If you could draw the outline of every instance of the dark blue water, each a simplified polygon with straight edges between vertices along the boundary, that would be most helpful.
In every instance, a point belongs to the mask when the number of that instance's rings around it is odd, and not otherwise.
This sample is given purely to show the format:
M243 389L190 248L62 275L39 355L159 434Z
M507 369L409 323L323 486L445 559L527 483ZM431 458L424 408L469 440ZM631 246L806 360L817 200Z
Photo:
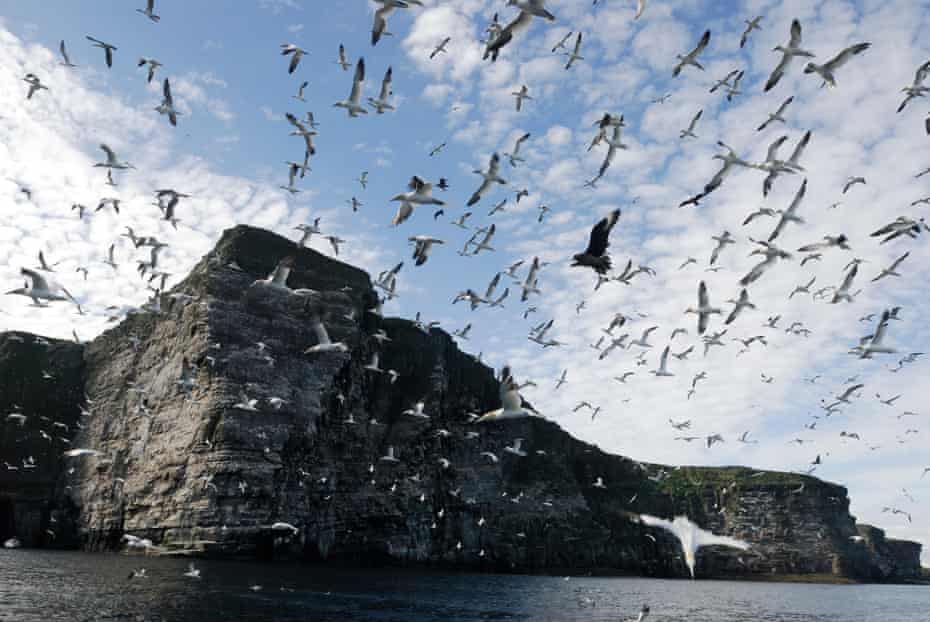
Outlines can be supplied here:
M195 562L203 577L194 579L183 576L189 562L185 559L13 550L0 550L0 618L3 622L104 621L156 622L313 621L433 621L450 622L489 620L616 621L634 617L644 602L652 606L648 622L930 622L930 586L850 586L609 578L576 578L430 573L394 570L347 570L313 566L210 561ZM132 570L145 567L147 578L127 579Z

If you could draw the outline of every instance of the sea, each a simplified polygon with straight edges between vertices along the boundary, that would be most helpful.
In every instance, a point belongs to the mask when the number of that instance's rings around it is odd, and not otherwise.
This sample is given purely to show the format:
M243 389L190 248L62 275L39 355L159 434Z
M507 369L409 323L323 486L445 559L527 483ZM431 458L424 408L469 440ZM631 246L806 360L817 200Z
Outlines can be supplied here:
M817 585L813 584L476 574L390 569L350 569L313 565L203 560L194 561L201 578L185 577L190 559L42 551L18 549L0 551L0 618L3 622L110 621L149 622L261 622L332 621L460 622L485 620L612 621L635 620L644 603L650 606L649 622L930 622L930 586L884 585ZM146 577L129 579L130 572L144 568Z

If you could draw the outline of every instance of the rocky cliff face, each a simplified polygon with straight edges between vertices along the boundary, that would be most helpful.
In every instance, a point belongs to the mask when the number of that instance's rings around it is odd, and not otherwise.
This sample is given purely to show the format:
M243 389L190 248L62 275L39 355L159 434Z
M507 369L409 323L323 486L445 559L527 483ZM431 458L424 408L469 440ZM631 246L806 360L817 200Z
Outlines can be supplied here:
M709 547L697 555L700 576L829 573L865 579L903 578L919 573L919 544L890 542L871 534L859 543L845 488L807 477L742 469L665 468L610 455L575 439L548 420L533 418L474 426L467 416L499 406L494 373L457 347L447 334L369 313L376 299L367 274L264 231L239 226L226 232L217 246L173 292L195 297L164 297L162 312L133 315L83 348L61 343L38 349L0 337L0 371L18 368L18 355L34 362L14 376L0 376L0 406L82 423L69 431L71 444L52 440L41 457L43 479L31 483L22 472L0 472L0 519L10 515L1 503L33 489L44 504L36 529L58 526L56 542L36 536L30 543L65 544L74 541L89 549L114 548L124 533L150 538L163 549L191 549L214 555L306 558L353 563L425 563L493 570L624 572L664 576L687 576L678 544L669 534L644 527L634 520L640 512L665 517L684 512L703 527L751 542L749 553ZM303 353L316 342L307 318L321 309L332 340L346 343L348 352ZM299 296L259 282L288 254L297 259L287 285L315 291ZM0 419L0 458L20 460L18 443L14 423ZM70 459L62 470L59 451L70 446L96 449L102 455ZM61 379L50 392L43 389L40 370L51 365ZM181 383L184 358L196 366L193 382ZM420 400L428 419L403 413ZM90 398L89 416L78 417L84 390ZM7 519L8 531L19 530L19 518ZM519 437L522 455L506 450ZM367 369L375 353L382 373ZM381 329L391 338L381 344L373 336Z

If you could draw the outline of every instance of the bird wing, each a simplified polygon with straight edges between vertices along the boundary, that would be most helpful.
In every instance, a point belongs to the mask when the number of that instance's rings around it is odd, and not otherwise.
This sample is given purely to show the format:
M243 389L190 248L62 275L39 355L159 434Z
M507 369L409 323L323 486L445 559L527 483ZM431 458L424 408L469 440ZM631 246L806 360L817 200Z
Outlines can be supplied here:
M801 44L802 40L802 28L800 23L798 19L794 19L791 24L790 31L789 47L796 48Z
M844 292L849 290L857 274L858 270L858 264L854 264L852 268L846 275L839 289L839 290Z
M661 528L674 533L674 529L671 521L670 521L646 514L642 514L638 517L641 523L648 526Z
M787 108L794 100L794 96L790 96L781 104L775 114L781 116Z
M766 92L775 87L784 75L792 60L793 56L788 54L783 53L782 57L770 75L765 85L764 89Z
M709 306L709 298L706 284L703 280L699 284L698 299L699 307L703 308L704 307Z
M916 88L922 86L922 85L930 74L930 59L917 69L914 80L913 85Z
M609 234L616 223L620 215L620 210L616 209L601 220L594 226L591 232L588 245L585 254L595 257L602 257L609 246Z
M788 163L797 166L798 160L799 160L810 141L811 136L811 132L809 129L800 140L789 158Z
M108 163L116 161L116 156L112 149L108 145L101 143L100 148L106 153Z
M169 106L173 106L173 101L170 88L169 79L165 78L163 85L163 94L166 102Z
M749 544L741 540L726 536L719 536L707 531L700 529L695 529L694 542L698 547L718 545L725 546L746 550L750 548Z
M50 290L49 283L45 277L34 270L26 268L21 268L21 274L31 279L33 289L37 289Z
M661 370L666 370L667 362L671 346L667 345L664 350L661 356L660 361L660 366L659 366Z
M67 53L64 40L61 40L59 49L62 56L66 64L71 64L69 57Z
M693 59L697 57L707 46L710 40L711 36L711 31L707 29L704 33L697 46L688 54L688 58Z
M500 280L500 273L497 273L491 281L488 286L486 290L485 298L488 299L491 297L498 284Z
M357 64L353 80L353 83L349 98L350 102L357 104L361 94L362 83L364 82L365 74L364 58L360 58Z
M774 141L768 148L766 158L766 162L773 162L776 160L778 151L787 139L788 137L787 135L783 135Z
M906 253L894 261L888 269L890 271L894 271L902 262L908 258L910 253L906 251Z
M383 102L387 100L391 93L392 73L392 67L389 67L385 74L381 85L381 89L379 95L379 99Z
M870 48L872 43L860 43L849 47L843 50L835 57L826 63L824 66L827 70L833 71L841 67L849 61L854 56Z
M580 50L582 41L582 34L580 31L577 35L576 41L574 47L574 55L578 54Z
M500 160L499 155L495 152L491 157L489 163L488 176L493 178L498 176L500 165Z
M693 131L697 123L701 119L703 112L702 108L692 119L689 125L688 131L691 132Z

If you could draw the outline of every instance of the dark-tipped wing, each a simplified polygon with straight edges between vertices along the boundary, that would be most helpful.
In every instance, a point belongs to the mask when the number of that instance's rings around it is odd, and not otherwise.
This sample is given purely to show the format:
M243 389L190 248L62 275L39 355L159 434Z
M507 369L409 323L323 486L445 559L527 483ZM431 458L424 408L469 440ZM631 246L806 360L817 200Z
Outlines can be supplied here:
M595 257L602 257L609 246L609 236L612 229L618 220L621 213L619 209L615 209L611 213L596 224L591 232L588 246L585 252L588 255Z

